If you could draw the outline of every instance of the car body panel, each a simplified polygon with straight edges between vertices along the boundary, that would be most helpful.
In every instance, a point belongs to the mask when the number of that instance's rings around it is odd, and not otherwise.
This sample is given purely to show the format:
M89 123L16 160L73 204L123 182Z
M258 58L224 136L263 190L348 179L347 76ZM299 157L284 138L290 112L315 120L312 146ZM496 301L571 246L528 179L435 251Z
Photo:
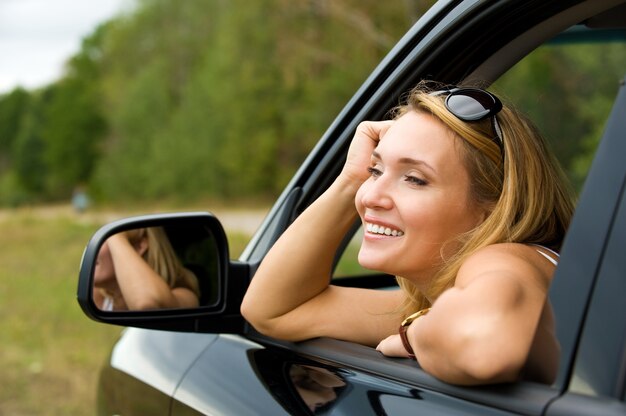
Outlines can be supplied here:
M325 408L336 414L356 414L365 416L381 414L396 415L412 415L417 407L430 415L507 415L512 413L476 403L422 387L384 378L352 366L336 366L325 360L316 360L306 355L294 354L293 343L288 347L255 343L238 336L222 335L211 347L205 350L191 369L176 392L174 410L180 410L184 414L190 414L191 409L199 414L221 415L288 414L307 414L309 409L290 375L290 368L299 367L331 373L339 380L341 385L331 399L326 396ZM242 357L238 360L232 360L233 356Z
M194 334L190 333L176 334L164 331L140 330L132 328L126 331L114 347L110 361L111 367L125 372L130 376L149 384L154 388L168 395L173 396L179 382L187 370L203 350L215 342L219 335L213 334Z
M249 357L252 352L263 347L240 336L220 335L214 344L200 355L195 365L190 369L174 396L175 403L175 409L179 409L184 402L184 407L193 409L201 414L220 415L238 414L236 415L254 414L262 411L274 415L287 414L271 395L260 379L251 365Z
M149 414L168 414L171 399L184 375L200 354L219 337L215 334L177 333L131 328L126 328L117 342L101 376L99 398L100 414L146 414L146 405L150 410ZM137 410L137 403L141 404Z

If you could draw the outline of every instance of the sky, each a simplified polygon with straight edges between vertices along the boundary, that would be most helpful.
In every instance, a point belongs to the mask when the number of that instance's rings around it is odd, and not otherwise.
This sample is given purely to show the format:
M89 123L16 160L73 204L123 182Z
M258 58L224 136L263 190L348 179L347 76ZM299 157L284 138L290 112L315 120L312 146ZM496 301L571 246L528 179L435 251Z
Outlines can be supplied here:
M20 86L29 89L37 88L48 84L58 79L62 74L65 61L71 56L80 50L81 40L92 32L101 23L132 7L134 0L0 0L0 95Z

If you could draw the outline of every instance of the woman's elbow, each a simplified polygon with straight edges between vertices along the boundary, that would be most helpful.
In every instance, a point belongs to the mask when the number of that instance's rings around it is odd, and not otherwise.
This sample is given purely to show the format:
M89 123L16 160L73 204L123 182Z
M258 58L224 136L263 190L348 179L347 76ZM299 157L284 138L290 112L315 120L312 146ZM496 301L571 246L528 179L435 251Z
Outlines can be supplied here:
M159 309L163 309L165 306L157 300L150 298L144 298L136 300L129 302L128 306L129 310L140 311L154 310Z
M442 355L438 354L420 359L420 364L425 371L446 382L459 385L479 385L512 382L518 380L526 359L511 349L502 348L496 349L479 345L471 346L466 344L459 350Z
M240 311L242 315L251 326L257 331L262 334L270 337L287 341L301 341L308 338L301 331L297 329L297 325L294 325L291 315L271 316L264 314L262 309L260 309L251 302L243 301L240 307Z
M513 357L495 357L492 355L483 353L481 357L472 359L468 357L464 362L459 364L461 370L464 374L468 384L476 384L474 385L501 383L513 382L517 380L523 367L523 362Z
M251 301L245 297L240 307L240 312L246 321L259 332L265 335L274 337L275 336L272 323L272 320L266 317L260 312L258 307Z

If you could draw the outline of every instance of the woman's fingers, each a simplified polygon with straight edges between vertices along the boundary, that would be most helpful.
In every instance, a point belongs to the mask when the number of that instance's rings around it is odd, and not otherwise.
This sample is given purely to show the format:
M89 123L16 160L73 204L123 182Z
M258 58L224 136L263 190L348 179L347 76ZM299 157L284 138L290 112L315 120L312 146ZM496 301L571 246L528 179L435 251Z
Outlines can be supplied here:
M393 123L390 119L386 121L365 121L360 123L350 146L343 172L351 178L358 181L362 182L366 180L368 176L367 169L370 163L372 153Z
M384 339L380 342L376 348L381 353L386 356L395 357L408 357L408 353L404 347L401 340L400 335L394 334Z

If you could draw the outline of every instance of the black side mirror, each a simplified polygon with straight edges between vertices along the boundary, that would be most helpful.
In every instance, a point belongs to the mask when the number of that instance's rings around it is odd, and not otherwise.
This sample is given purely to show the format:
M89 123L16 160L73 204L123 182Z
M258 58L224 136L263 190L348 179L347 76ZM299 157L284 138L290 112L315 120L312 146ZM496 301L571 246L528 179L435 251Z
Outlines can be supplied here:
M85 314L97 321L127 326L184 331L213 332L242 332L243 320L239 313L239 307L249 279L247 266L229 260L227 239L222 226L211 213L178 213L176 214L150 215L130 218L114 222L103 227L95 233L85 249L79 275L78 301Z

